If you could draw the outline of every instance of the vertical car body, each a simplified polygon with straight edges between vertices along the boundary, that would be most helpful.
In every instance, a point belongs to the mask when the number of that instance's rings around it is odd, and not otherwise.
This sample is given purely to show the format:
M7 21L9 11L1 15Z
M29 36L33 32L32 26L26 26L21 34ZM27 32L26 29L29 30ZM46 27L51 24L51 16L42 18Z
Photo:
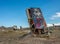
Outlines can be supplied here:
M28 8L27 11L28 23L29 21L30 28L39 29L44 29L42 28L46 27L46 23L43 16L41 11L40 8Z

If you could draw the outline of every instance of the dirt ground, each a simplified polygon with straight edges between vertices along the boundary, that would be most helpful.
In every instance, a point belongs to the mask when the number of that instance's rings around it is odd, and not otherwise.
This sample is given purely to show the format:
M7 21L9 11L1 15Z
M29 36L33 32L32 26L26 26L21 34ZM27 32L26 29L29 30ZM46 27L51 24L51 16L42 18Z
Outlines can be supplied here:
M30 35L32 34L30 34L22 38L19 36L21 36L27 32L28 31L23 32L25 31L15 31L11 32L13 31L5 32L0 32L0 44L60 44L60 30L54 30L51 34L49 38L45 37L47 38L34 37Z

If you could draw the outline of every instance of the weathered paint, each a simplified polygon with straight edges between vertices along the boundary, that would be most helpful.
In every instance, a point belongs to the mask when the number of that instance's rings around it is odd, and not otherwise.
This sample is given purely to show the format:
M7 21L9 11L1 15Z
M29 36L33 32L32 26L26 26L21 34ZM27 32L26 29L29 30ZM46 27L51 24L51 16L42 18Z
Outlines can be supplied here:
M40 8L30 8L26 10L28 11L27 12L28 20L31 28L32 25L33 23L36 29L41 29L45 27L46 27L46 23L44 19L41 11Z

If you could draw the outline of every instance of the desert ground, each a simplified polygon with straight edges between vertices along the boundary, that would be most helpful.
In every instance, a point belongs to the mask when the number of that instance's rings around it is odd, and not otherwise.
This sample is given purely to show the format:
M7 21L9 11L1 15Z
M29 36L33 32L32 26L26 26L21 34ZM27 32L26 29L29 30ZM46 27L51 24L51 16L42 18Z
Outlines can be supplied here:
M30 33L30 30L14 30L16 31L12 30L4 31L0 31L0 44L60 44L60 30L56 29L54 29L50 35L49 37L34 37L30 34L27 33Z

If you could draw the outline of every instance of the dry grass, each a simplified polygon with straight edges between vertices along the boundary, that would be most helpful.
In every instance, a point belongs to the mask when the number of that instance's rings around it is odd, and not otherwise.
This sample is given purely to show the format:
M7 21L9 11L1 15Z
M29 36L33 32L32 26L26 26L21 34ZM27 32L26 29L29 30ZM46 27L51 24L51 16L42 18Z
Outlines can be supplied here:
M0 34L0 44L60 44L60 30L56 30L54 29L51 34L50 37L51 38L43 38L37 37L33 37L30 35L27 36L21 39L20 40L20 36L22 36L27 33L28 33L29 30L20 30L12 31L14 30L1 31Z
M11 44L12 43L12 44L15 44L16 41L20 40L20 37L23 36L24 34L27 34L27 31L26 30L16 30L15 32L14 30L5 30L5 31L0 31L0 44ZM10 42L12 42L10 43ZM14 42L14 43L13 42Z

